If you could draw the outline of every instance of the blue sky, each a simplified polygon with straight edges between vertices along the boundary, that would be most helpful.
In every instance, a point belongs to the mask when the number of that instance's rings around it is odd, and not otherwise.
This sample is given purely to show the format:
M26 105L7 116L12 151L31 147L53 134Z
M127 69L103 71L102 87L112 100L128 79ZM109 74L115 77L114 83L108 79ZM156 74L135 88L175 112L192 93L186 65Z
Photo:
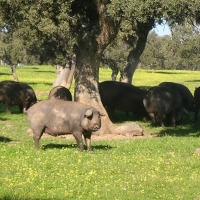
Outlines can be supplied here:
M169 35L171 34L171 32L168 25L167 24L165 25L157 25L156 28L152 29L160 36Z

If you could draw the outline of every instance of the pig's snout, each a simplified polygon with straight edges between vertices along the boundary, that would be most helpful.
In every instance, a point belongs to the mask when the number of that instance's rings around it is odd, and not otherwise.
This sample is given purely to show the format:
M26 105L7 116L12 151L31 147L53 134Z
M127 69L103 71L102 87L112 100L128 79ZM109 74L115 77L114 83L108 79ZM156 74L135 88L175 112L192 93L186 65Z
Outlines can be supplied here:
M97 131L101 128L100 127L99 125L94 125L94 127L92 129L93 132Z

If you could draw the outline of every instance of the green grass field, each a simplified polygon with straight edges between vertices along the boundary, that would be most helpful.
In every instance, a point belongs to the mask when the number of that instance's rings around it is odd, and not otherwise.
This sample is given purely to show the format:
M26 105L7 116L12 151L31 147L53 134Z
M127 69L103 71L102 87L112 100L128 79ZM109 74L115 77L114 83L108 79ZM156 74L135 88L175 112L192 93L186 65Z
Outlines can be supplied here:
M84 200L95 200L99 199L106 200L152 200L156 199L169 200L200 200L200 154L195 153L196 149L200 147L200 122L192 124L185 117L182 125L175 127L152 127L150 122L144 123L140 121L135 122L140 124L146 132L158 137L145 137L141 139L111 140L92 141L93 152L79 152L75 140L67 140L62 138L48 137L43 137L40 142L41 149L37 152L33 146L33 138L25 132L29 129L27 121L26 115L20 114L17 107L12 107L12 115L6 114L4 106L0 104L0 199L5 200L73 200L81 199ZM200 86L200 72L194 71L156 71L153 73L149 70L136 70L132 84L146 88L156 85L163 81L172 81L181 83L187 86L193 93L196 86ZM51 66L24 66L17 68L17 74L21 82L25 82L32 86L36 93L39 100L46 99L56 77L55 68ZM0 66L0 80L13 80L9 67ZM100 69L99 81L110 80L111 71L108 69ZM73 86L70 91L73 93Z

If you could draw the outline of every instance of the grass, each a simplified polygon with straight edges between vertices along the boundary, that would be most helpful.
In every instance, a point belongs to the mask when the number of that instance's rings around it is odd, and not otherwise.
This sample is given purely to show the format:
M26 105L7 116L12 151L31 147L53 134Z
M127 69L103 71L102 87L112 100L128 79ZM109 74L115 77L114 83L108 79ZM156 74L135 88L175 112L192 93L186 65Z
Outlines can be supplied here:
M41 149L37 152L33 147L33 138L25 133L29 127L27 122L26 115L20 114L17 107L12 107L12 115L6 115L4 107L0 104L0 199L7 200L59 200L70 199L74 200L81 199L92 200L101 199L106 200L110 199L115 200L137 200L156 199L169 200L173 199L200 200L200 193L199 189L200 181L200 154L195 153L196 149L200 147L200 123L191 124L185 118L183 124L175 128L169 127L162 128L158 127L152 127L150 123L136 122L142 126L144 130L160 137L150 137L139 139L92 141L93 152L79 152L75 140L68 140L61 138L50 137L41 139ZM166 80L180 82L187 86L193 92L195 87L198 86L200 79L200 72L192 71L156 71L153 73L149 70L136 70L134 77L133 84L147 88ZM54 68L50 66L24 66L17 68L17 74L20 81L26 82L32 86L36 92L38 99L42 100L46 98L56 76L54 72ZM0 66L0 80L12 80L9 67ZM109 79L111 73L109 69L100 69L100 81Z

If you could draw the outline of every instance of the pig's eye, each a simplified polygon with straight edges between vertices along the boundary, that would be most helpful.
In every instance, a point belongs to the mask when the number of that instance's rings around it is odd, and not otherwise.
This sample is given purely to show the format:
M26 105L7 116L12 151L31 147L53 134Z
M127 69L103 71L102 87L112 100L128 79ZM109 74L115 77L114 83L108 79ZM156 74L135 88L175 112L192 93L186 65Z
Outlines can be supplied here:
M87 117L87 119L92 120L92 116L94 115L91 115Z

